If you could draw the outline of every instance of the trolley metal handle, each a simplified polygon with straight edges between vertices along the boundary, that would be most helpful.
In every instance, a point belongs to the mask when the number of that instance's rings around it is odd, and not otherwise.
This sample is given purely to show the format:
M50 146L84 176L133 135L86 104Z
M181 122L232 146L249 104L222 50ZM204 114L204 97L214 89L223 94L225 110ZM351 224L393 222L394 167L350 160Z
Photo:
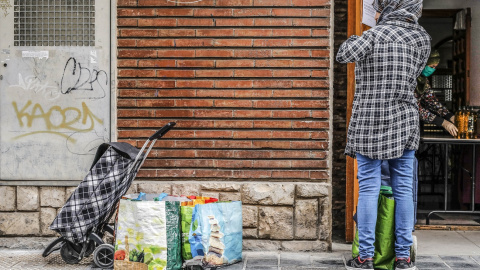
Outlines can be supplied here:
M163 127L150 137L149 140L154 140L162 137L172 128L177 124L174 122L170 122Z

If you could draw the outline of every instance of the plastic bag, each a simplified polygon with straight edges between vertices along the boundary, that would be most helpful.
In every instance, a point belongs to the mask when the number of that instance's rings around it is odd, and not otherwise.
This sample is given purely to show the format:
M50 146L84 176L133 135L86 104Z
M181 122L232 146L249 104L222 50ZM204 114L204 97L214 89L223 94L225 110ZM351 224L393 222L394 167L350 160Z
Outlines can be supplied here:
M180 201L153 201L154 198L158 198L158 194L153 195L149 194L142 194L142 196L135 197L134 195L124 197L120 202L116 226L115 241L114 269L177 270L181 269L182 264L181 253L180 212Z
M375 269L393 270L395 261L395 202L392 197L392 191L391 187L382 186L381 189L378 201L378 207L377 220L375 232L375 238L374 247L375 245L374 261L373 261ZM352 257L354 258L359 255L359 240L358 231L357 229L352 247Z
M193 208L192 221L190 225L189 237L190 249L192 255L192 259L185 262L185 266L202 264L203 267L214 267L236 263L242 260L242 206L240 201L230 202L203 204L197 205Z
M218 200L217 198L198 196L188 196L187 198L192 201L182 202L181 207L181 217L182 239L182 256L184 260L191 260L193 257L191 251L191 246L189 240L189 235L193 212L195 205L200 204L204 204L217 202Z

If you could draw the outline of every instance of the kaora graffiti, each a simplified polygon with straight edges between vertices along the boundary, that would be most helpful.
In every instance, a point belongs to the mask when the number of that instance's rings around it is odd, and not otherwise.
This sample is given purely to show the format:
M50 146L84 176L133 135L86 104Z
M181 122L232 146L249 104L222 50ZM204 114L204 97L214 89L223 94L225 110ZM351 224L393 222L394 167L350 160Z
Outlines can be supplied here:
M32 101L30 100L20 109L16 102L12 102L20 127L26 127L31 128L34 123L38 126L44 123L45 130L29 132L15 137L14 140L31 135L45 133L61 136L73 142L76 141L69 134L64 131L85 132L94 130L95 123L103 124L103 120L93 114L86 104L82 101L81 108L71 107L62 108L59 106L52 106L46 112L38 102L32 106Z
M32 91L36 94L43 94L46 99L50 100L54 100L60 97L61 94L57 86L53 86L48 84L48 82L43 82L36 76L27 76L24 78L19 72L18 77L18 81L19 81L18 85L12 85L9 87L18 87L26 91Z
M81 63L77 61L74 57L70 57L66 62L62 77L60 84L60 87L62 94L68 94L77 91L81 90L86 91L93 91L95 96L91 97L91 99L100 99L105 97L106 93L105 89L108 85L108 76L106 71L102 70L90 69L86 67L82 67Z

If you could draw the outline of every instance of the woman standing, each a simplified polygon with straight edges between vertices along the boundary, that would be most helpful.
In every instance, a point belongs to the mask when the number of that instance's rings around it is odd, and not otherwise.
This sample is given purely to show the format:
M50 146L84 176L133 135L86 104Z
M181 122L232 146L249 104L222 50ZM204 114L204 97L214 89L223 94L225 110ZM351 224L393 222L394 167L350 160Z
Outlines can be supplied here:
M458 128L452 123L455 123L455 119L454 114L450 113L446 107L439 102L431 88L428 78L434 73L436 68L440 62L440 55L437 50L433 50L422 73L417 79L417 85L415 93L419 110L421 120L427 123L432 123L447 130L452 136L457 136Z
M373 269L373 262L377 205L381 182L381 160L389 160L394 198L396 202L395 215L395 237L396 269L416 269L410 258L410 247L412 243L413 215L413 199L412 188L414 153L419 144L419 113L416 99L414 95L418 77L422 71L430 54L431 38L418 23L423 4L423 0L375 0L373 5L379 16L377 25L360 36L352 36L342 44L337 55L337 61L342 63L355 62L356 89L347 138L346 154L357 158L358 166L359 196L357 211L359 242L359 256L347 262L347 269Z

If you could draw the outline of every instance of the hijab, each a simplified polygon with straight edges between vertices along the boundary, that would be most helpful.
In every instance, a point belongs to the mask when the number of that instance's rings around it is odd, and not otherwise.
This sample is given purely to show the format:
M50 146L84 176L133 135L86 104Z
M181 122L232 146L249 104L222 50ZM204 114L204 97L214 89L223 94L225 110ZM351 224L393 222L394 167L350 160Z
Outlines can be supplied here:
M423 0L374 0L373 5L374 9L381 14L377 24L381 24L390 21L401 21L409 23L418 24L418 20L422 14L423 4Z
M423 95L426 90L430 87L427 77L420 75L417 79L417 84L416 91L420 96ZM434 49L432 49L428 60L426 66L431 65L437 64L438 65L441 59L438 51Z

